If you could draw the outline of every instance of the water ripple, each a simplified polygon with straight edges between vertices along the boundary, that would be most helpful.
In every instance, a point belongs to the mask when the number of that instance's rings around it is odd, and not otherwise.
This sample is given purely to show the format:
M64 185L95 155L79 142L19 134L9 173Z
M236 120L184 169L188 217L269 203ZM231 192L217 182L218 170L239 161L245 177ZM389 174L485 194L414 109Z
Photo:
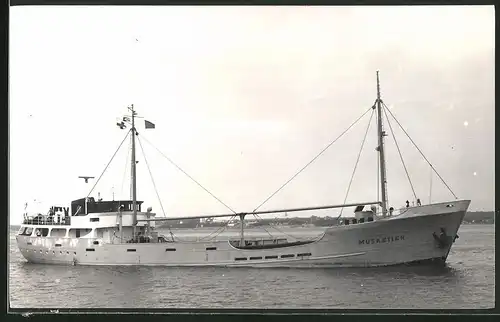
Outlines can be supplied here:
M154 267L106 267L42 265L26 263L17 249L14 237L15 231L11 231L10 246L10 276L9 281L11 306L17 308L57 307L78 308L90 307L101 308L173 308L177 307L216 308L238 307L255 308L471 308L494 308L494 260L494 227L490 225L469 225L461 227L460 236L451 253L447 267L391 267L367 269L347 268L315 268L311 269L291 268L256 269L252 268L176 268Z

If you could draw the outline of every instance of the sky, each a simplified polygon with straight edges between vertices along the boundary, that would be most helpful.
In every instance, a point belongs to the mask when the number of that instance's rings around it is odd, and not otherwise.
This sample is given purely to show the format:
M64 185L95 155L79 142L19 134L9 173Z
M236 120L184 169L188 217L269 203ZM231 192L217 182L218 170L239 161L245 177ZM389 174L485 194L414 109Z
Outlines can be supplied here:
M185 216L231 212L171 164L155 147L236 212L253 210L327 146L372 105L376 98L376 70L380 71L382 99L458 198L472 200L470 210L494 210L494 6L490 6L266 7L176 7L20 6L11 8L10 23L9 173L10 223L20 223L25 203L45 213L52 204L68 206L71 201L87 195L127 133L116 126L117 119L128 113L127 106L133 103L140 116L156 124L156 129L144 129L143 119L138 119L137 127L145 155L137 142L138 198L160 216ZM375 115L372 121L347 198L346 193L370 117L371 111L296 178L260 208L262 210L377 200L377 163ZM430 168L395 121L391 120L394 136L385 122L389 205L398 208L414 198L394 142L396 138L416 193L423 203L455 199ZM91 194L106 199L130 199L130 140L126 140ZM334 215L338 210L301 214ZM150 168L161 202L157 197L146 162ZM87 184L77 176L96 176Z

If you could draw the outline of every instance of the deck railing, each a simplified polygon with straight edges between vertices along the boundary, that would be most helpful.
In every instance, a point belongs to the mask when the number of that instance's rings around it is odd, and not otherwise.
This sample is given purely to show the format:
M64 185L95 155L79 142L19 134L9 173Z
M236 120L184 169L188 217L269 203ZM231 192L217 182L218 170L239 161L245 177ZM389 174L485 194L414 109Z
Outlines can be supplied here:
M31 218L26 218L23 220L23 224L34 225L49 225L64 226L69 226L71 221L69 216L65 217L63 217L60 222L54 221L53 218L45 218L41 217Z

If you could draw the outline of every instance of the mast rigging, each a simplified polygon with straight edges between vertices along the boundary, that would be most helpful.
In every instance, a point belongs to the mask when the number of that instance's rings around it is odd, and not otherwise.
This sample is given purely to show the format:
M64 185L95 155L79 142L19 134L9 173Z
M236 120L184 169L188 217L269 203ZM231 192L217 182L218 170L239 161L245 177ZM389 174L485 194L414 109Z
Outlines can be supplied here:
M456 195L445 181L430 162L413 140L409 135L407 132L387 106L382 102L386 111L389 112L389 113L396 122L401 129L405 134L420 154L429 165L434 173L436 173L437 176L450 192L457 201L459 199Z
M253 215L257 218L259 214L265 214L336 208L342 208L341 215L344 207L363 205L377 204L381 206L383 217L387 216L388 212L387 180L384 139L387 135L383 128L383 122L382 114L386 116L391 131L394 136L394 134L386 109L409 138L409 136L397 120L381 99L379 74L378 70L376 74L377 80L377 98L374 104L317 155L303 167L293 176L251 212L236 212L204 187L177 165L145 138L146 142L153 146L158 152L177 168L208 193L232 212L232 214L169 218L141 219L138 221L158 221L202 218L231 217L231 219L237 216L240 218L241 226L240 244L243 246L244 242L244 219L246 215ZM339 139L345 134L368 113L372 108L372 112L361 147L362 151L367 136L375 109L377 109L377 121L378 143L377 150L379 153L377 160L378 165L377 178L380 174L380 185L377 183L377 202L371 202L345 204L347 197L342 205L313 207L259 211L257 210L261 207L318 158ZM137 203L137 198L136 147L135 136L138 135L135 125L135 118L138 117L133 104L128 108L131 112L131 117L123 117L123 120L116 124L122 129L126 128L125 122L131 125L130 133L131 135L131 193L133 217L133 238L135 241L138 220L137 215L138 210ZM87 196L88 197L99 181L126 138L126 136ZM410 137L410 139L414 145L435 172L456 198L452 191L425 157ZM146 163L158 198L165 217L165 213L148 163L146 159ZM399 153L408 178L410 180L409 175L405 165L397 142L394 138ZM154 124L150 123L149 126L146 120L146 128L154 128ZM361 153L360 151L355 165L354 172L355 172ZM382 200L378 199L379 187L382 192ZM410 184L415 197L416 195L411 180ZM142 146L141 140L139 140L140 147L144 155L144 150ZM353 177L350 182L347 194L348 194ZM273 228L281 232L278 228L272 227Z

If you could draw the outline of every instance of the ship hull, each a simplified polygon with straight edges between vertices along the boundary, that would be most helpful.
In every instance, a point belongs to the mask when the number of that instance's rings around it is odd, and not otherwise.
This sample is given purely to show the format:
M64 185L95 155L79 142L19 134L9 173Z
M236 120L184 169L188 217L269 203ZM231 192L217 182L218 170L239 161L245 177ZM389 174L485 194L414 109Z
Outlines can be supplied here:
M410 208L399 216L381 219L371 222L326 228L324 233L307 244L286 247L259 249L240 249L233 246L229 241L198 242L135 243L106 244L95 238L68 238L46 237L16 236L19 249L27 261L35 263L122 266L132 265L151 266L213 266L236 267L242 266L263 267L320 267L324 266L355 267L370 267L409 264L442 264L446 261L456 235L470 202L468 200Z

